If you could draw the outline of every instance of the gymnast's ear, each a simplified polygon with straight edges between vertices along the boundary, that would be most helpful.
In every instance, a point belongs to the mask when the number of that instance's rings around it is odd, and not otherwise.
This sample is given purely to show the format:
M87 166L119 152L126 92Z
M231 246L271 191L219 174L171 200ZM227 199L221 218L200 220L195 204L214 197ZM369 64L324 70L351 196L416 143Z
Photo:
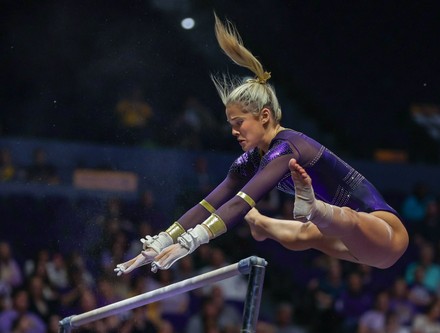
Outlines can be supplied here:
M266 107L262 109L260 113L260 120L262 124L267 124L269 121L271 117L271 111L267 108Z

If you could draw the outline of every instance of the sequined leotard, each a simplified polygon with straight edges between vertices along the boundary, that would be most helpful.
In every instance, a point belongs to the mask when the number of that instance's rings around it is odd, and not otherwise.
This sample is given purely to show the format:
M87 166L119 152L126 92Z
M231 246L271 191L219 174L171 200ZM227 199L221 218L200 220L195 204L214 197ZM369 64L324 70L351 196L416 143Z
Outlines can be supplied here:
M290 129L286 129L278 133L272 141L268 151L263 157L256 148L244 153L234 161L224 181L204 199L216 209L217 213L229 227L243 219L250 208L249 204L235 194L240 191L244 192L257 202L275 187L284 192L294 195L294 186L288 166L289 159L295 158L311 177L316 197L325 202L338 206L346 206L358 211L369 212L381 210L390 212L397 215L396 211L387 204L376 188L357 171L322 145L304 134ZM201 205L196 205L180 218L179 222L186 228L202 222L210 215Z

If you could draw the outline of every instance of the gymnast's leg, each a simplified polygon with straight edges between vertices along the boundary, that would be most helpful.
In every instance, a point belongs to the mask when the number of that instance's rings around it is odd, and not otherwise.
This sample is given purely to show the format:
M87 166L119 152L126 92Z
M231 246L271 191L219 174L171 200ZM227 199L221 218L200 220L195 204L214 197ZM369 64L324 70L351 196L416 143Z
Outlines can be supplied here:
M294 250L314 248L335 257L380 268L388 268L398 260L407 248L408 242L408 235L405 228L397 216L388 212L380 211L369 213L357 212L347 207L337 207L315 199L312 186L312 180L303 168L293 159L288 163L295 183L296 194L294 212L295 219L311 222L289 221L261 218L255 210L250 212L246 218L252 230L253 235L258 239L268 237L280 242L285 247Z
M344 243L350 253L361 263L380 268L388 268L398 260L406 250L408 243L408 235L406 230L399 218L390 212L380 211L369 213L355 211L347 207L340 207L328 204L316 199L313 191L311 178L307 173L293 158L289 164L296 191L295 197L294 218L305 218L315 224L324 236L337 237Z
M321 232L316 225L310 222L303 222L292 220L286 220L273 218L263 215L256 209L252 208L245 217L246 220L250 227L253 238L258 241L262 241L268 238L276 241L289 250L300 251L310 249L316 249L330 256L340 259L349 261L358 262L349 252L347 248L338 238L325 236Z

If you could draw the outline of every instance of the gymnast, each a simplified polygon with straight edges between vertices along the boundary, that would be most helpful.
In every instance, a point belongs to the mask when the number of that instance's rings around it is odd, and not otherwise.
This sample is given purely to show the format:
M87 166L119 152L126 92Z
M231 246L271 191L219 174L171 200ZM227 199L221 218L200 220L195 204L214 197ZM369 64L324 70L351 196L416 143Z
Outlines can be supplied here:
M223 181L199 203L190 209L166 230L154 236L146 236L143 240L143 251L136 257L114 268L118 275L129 273L135 268L150 263L153 273L159 269L168 269L173 263L222 234L244 219L249 224L252 236L258 241L269 238L278 242L287 249L296 250L316 249L336 258L383 269L391 267L402 255L408 246L408 234L396 210L389 206L377 189L361 174L320 143L300 132L283 127L280 123L281 109L273 87L268 82L272 74L265 71L261 63L244 45L235 27L227 20L224 24L215 14L215 31L218 42L225 54L235 63L252 71L256 78L244 80L225 75L211 77L226 110L226 117L232 129L232 135L236 138L244 153L235 160ZM260 214L253 206L275 187L294 196L293 220L284 220L272 218Z

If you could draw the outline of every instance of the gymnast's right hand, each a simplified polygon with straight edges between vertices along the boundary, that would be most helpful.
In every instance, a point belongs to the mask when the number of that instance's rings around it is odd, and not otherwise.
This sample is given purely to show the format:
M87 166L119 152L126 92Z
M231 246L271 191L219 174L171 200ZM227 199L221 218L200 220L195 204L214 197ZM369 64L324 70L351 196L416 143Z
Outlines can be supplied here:
M143 244L143 251L139 255L132 259L120 264L118 264L114 270L118 276L129 273L135 269L144 265L151 263L158 254L164 249L169 246L173 244L173 241L169 234L165 232L162 232L157 235L152 237L148 235L140 240Z
M134 270L134 269L147 264L152 263L153 259L157 254L152 248L150 252L155 253L150 255L152 256L151 257L145 256L144 255L147 251L143 251L138 255L134 258L123 263L117 265L115 269L114 270L118 276L122 275L123 274L127 274Z

